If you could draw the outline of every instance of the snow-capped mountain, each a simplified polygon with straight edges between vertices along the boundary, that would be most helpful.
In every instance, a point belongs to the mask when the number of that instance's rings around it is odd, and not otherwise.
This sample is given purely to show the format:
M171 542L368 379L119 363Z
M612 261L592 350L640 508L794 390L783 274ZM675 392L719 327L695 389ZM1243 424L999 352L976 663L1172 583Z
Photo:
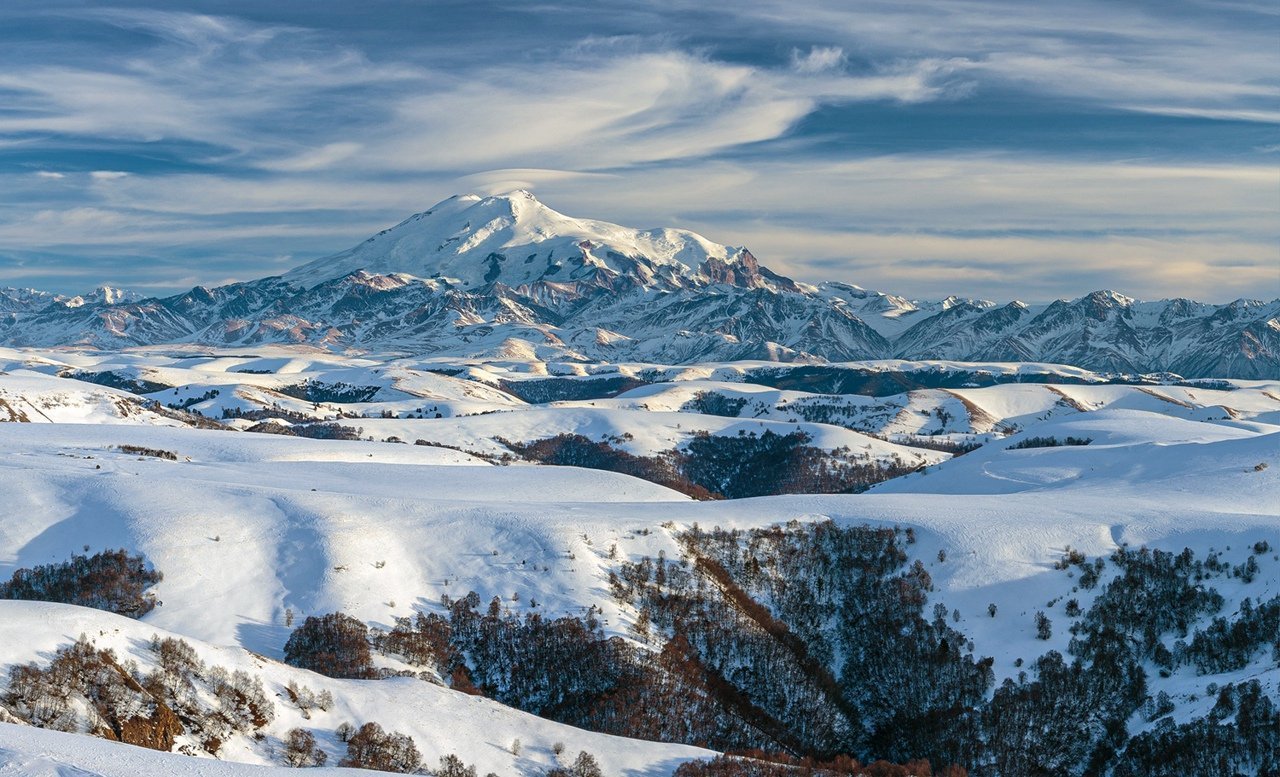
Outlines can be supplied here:
M143 296L137 293L106 285L102 285L89 293L61 299L61 303L68 307L79 307L87 304L108 305L116 305L131 302L137 302L142 300Z
M0 288L0 314L13 313L36 310L48 305L56 299L56 295L50 293L28 288Z
M87 305L100 305L107 306L142 301L144 295L103 284L89 293L69 297L27 288L0 288L0 313L12 313L36 311L52 304L56 304L68 308L75 308Z
M722 282L753 288L794 288L786 279L765 277L752 256L744 249L715 244L692 232L672 229L636 230L604 222L569 218L545 206L527 191L519 190L506 195L482 198L476 195L454 196L347 251L300 266L283 277L291 283L307 288L360 271L378 275L406 274L420 278L441 278L464 288L481 288L494 283L537 297L547 295L552 287L561 292L593 287L615 290L635 285L651 289L674 290Z
M1060 300L1035 309L1017 301L1001 307L964 303L953 306L911 328L893 343L897 354L926 359L986 359L1006 361L1042 361L1086 366L1093 370L1131 373L1167 371L1193 377L1269 377L1280 374L1280 301L1264 302L1241 300L1220 307L1181 299L1143 303L1112 291L1097 291L1073 301Z
M77 345L102 348L169 343L221 344L302 343L337 349L579 361L643 361L667 363L760 359L787 361L843 361L888 358L1064 362L1093 370L1133 373L1172 371L1187 376L1274 377L1280 374L1280 301L1239 300L1220 307L1182 299L1143 303L1107 290L1043 306L956 299L923 303L842 283L802 284L772 272L744 248L719 245L691 232L672 229L641 230L560 215L523 190L503 196L454 196L344 252L305 264L281 276L141 301L112 289L69 299L30 291L0 290L0 343L23 346Z

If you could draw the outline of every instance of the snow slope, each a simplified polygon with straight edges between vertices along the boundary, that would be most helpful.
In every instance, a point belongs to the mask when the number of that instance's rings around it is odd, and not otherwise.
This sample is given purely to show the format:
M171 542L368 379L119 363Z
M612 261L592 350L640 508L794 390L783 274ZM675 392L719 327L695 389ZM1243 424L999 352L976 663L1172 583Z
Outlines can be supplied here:
M335 766L346 750L332 732L340 723L376 721L413 738L427 766L434 767L443 755L454 754L483 772L532 774L548 770L560 762L552 747L560 741L570 759L583 749L594 754L608 774L663 777L682 761L708 754L696 748L613 737L554 723L476 696L469 696L414 678L396 678L374 682L331 679L258 656L240 648L217 648L154 626L94 610L55 604L0 601L0 664L9 665L50 653L81 635L91 635L98 648L111 648L121 660L134 660L145 670L155 665L155 655L147 648L153 636L177 636L188 641L205 663L232 671L240 669L262 680L268 696L275 701L276 715L261 742L241 735L223 746L224 759L242 764L271 764L271 748L279 748L287 730L297 727L310 729ZM197 774L206 775L273 774L275 770L232 768L211 759L166 754L72 735L58 735L0 723L0 775L17 774L83 775ZM318 692L329 691L336 700L331 710L312 709L307 717L287 700L285 687L292 682ZM511 742L521 740L520 754L513 754ZM365 775L369 772L341 769L334 772Z
M475 288L498 280L510 287L529 286L539 281L570 282L595 275L630 276L641 284L667 283L675 287L708 278L698 278L698 268L710 258L729 263L742 250L715 244L692 232L671 229L637 230L599 221L570 218L547 207L526 191L515 191L501 196L483 197L471 194L454 196L340 254L316 260L286 273L284 279L308 288L362 270L374 275L405 274L419 278L447 278Z
M607 633L632 639L636 612L609 596L608 577L617 560L682 552L674 535L692 525L751 528L796 520L914 527L917 541L906 549L934 579L930 602L960 613L957 624L1002 679L1048 649L1064 650L1070 635L1050 602L1074 595L1072 578L1054 566L1069 545L1093 558L1123 546L1222 551L1225 562L1239 564L1259 540L1280 548L1280 387L1273 382L1166 386L1026 384L911 392L890 397L826 396L719 379L742 374L738 366L707 366L609 398L530 406L483 382L426 371L424 365L283 351L232 355L5 353L0 393L12 407L41 407L46 422L0 424L0 581L17 569L115 546L143 553L165 575L154 591L163 603L139 622L69 606L0 602L0 666L42 660L83 631L143 663L152 633L173 633L193 642L207 661L257 673L276 694L291 678L342 699L335 711L305 722L281 701L271 739L297 724L312 726L335 760L341 750L329 733L339 722L371 719L412 734L430 763L448 751L497 774L539 774L552 764L551 742L596 753L608 774L663 775L697 750L586 734L419 680L338 681L278 664L291 619L340 610L382 627L414 611L439 611L441 595L498 596L511 611L574 615L597 605ZM634 451L660 450L694 427L723 433L760 424L795 429L795 408L805 402L842 402L852 417L890 435L935 430L938 408L951 408L942 437L978 436L991 441L963 457L932 456L933 466L856 495L792 496L705 503L623 475L561 467L496 466L459 451L439 447L308 439L189 428L180 420L136 409L136 395L56 375L70 366L180 381L179 398L207 387L279 394L280 386L328 376L398 394L348 406L375 414L435 393L440 404L469 403L505 412L454 418L359 418L368 433L407 436L426 430L461 447L489 445L493 436L534 437L565 430L603 436L631 434ZM262 772L135 750L103 742L0 725L0 774L249 774ZM1280 668L1262 659L1231 675L1199 676L1186 665L1150 686L1174 696L1179 720L1207 711L1206 683L1258 679L1271 697L1280 699ZM1227 613L1280 592L1280 561L1262 553L1255 581L1218 580ZM688 412L687 402L702 390L738 395L765 409L760 417L726 418ZM865 445L890 453L899 447L832 424L805 421L803 427L825 446ZM269 761L268 743L238 741L224 756L250 764ZM1088 445L1011 449L1027 437L1090 437ZM1050 641L1036 640L1033 614L1043 608L1057 624ZM122 444L174 452L177 462L122 452ZM506 748L518 736L527 754L517 760Z
M1093 433L1094 446L1010 451L1000 443L855 496L781 497L702 504L648 483L603 472L541 467L439 466L442 460L469 463L464 455L431 447L308 440L164 428L4 424L0 436L9 455L1 463L0 500L15 512L2 525L0 571L63 559L87 544L95 549L122 545L143 551L167 575L156 591L164 602L148 620L216 644L241 645L277 657L286 636L285 609L307 615L340 609L377 624L433 603L444 593L534 597L549 612L571 612L600 603L616 628L627 615L601 595L612 543L625 553L679 552L664 529L642 537L633 532L660 523L746 526L827 516L842 520L908 523L937 534L959 561L967 587L1042 568L1066 544L1099 554L1121 541L1156 542L1192 530L1222 533L1274 532L1279 492L1275 466L1255 473L1254 465L1274 459L1277 437L1216 424L1123 412L1046 427L1056 433ZM124 443L176 451L184 461L141 459L110 449Z
M76 423L181 425L146 408L145 403L136 396L123 391L67 379L52 378L42 373L23 371L0 374L0 421L27 423Z

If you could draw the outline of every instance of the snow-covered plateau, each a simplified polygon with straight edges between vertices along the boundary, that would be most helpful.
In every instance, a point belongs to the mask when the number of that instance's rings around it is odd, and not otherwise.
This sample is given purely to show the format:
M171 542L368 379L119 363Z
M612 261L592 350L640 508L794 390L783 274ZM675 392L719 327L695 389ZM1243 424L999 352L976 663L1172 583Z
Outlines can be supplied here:
M544 774L589 753L606 775L662 775L720 751L745 749L963 766L971 774L1147 774L1143 753L1210 741L1195 726L1213 725L1232 773L1262 774L1276 762L1267 740L1235 716L1272 714L1280 693L1280 445L1280 380L1122 380L1063 365L946 362L622 364L338 355L311 347L267 345L246 349L0 350L0 579L120 548L163 577L145 587L154 606L139 617L48 601L0 601L0 775L256 774L287 763L291 732L307 732L331 769L348 757L350 730L370 721L411 738L424 769L452 755L484 774ZM367 677L330 678L286 646L305 623L337 612L369 631ZM270 713L241 720L225 708L230 688L259 688ZM156 720L162 704L181 721L156 743L125 723ZM1047 715L1050 737L1010 732L1010 715ZM166 638L186 643L199 668L175 669ZM894 684L918 694L917 681L942 690L937 699L895 701ZM819 459L820 476L779 463L802 449ZM1099 690L1089 672L1109 661L1122 673ZM103 673L133 684L127 713ZM445 643L425 652L413 637L446 628ZM892 592L893 616L865 608ZM852 493L788 493L808 487Z

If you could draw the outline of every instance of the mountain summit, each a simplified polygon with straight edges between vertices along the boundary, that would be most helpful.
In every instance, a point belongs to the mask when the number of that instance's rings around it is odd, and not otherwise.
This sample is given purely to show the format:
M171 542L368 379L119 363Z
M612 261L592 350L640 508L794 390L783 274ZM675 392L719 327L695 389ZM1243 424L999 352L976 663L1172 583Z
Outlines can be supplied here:
M282 275L210 289L199 287L174 297L137 300L113 289L69 299L39 292L0 289L0 345L105 348L176 343L233 346L291 342L333 349L518 360L677 363L759 360L820 362L896 358L968 361L1053 362L1104 372L1135 373L1174 372L1187 377L1280 378L1280 302L1239 301L1215 306L1182 299L1143 303L1111 290L1037 306L969 300L914 301L837 282L803 285L768 270L745 248L720 245L683 229L639 230L600 221L572 218L543 205L529 192L517 191L498 196L453 196L344 252L318 259Z
M745 287L795 286L785 278L762 275L752 255L744 249L716 244L694 233L676 229L638 230L601 221L571 218L546 206L528 191L518 190L497 196L455 195L346 251L308 263L284 275L285 280L307 289L361 270L374 275L404 274L418 278L441 279L471 290L494 284L527 291L541 283L568 284L610 288L637 286L670 290L724 282Z

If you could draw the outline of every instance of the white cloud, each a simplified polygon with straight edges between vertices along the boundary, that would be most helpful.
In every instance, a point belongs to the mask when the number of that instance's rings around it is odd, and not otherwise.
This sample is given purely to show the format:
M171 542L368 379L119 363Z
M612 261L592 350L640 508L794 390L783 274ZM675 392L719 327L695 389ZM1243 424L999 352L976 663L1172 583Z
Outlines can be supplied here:
M1187 107L1176 107L1164 105L1130 105L1126 108L1135 111L1173 116L1179 116L1276 124L1280 122L1280 110L1222 109L1218 109Z
M746 0L735 9L739 21L807 35L818 43L792 50L788 66L774 68L728 63L679 47L672 37L611 38L549 48L536 56L487 58L483 64L442 62L439 69L389 58L375 62L354 48L333 45L316 31L286 25L255 25L238 19L177 12L96 10L88 18L154 34L156 44L103 67L34 66L0 71L0 88L11 90L14 111L0 119L0 133L48 132L144 140L171 139L207 144L238 165L285 173L414 171L453 174L479 168L550 167L595 170L706 156L744 145L781 139L823 103L861 101L918 102L963 96L983 83L1011 84L1147 112L1270 121L1277 111L1247 103L1280 95L1267 58L1252 44L1225 47L1211 20L1194 24L1101 3L1068 15L1034 4L967 2L857 5L819 0L801 14L781 0ZM855 71L847 65L852 52L860 63ZM677 11L683 0L666 0Z
M859 76L814 70L803 74L719 62L677 50L602 52L592 47L578 57L537 68L503 66L474 74L460 87L403 99L384 137L350 163L368 168L432 170L534 164L596 170L708 155L743 145L781 138L825 100L918 102L942 97L956 68L953 62L933 60L901 63Z
M293 218L303 218L307 212L327 210L353 212L379 211L390 214L424 209L453 193L452 177L423 176L412 180L387 181L365 178L281 176L249 181L234 176L210 174L180 174L160 176L132 176L98 192L103 202L113 207L153 213L197 216L224 216L238 214L296 214Z
M96 170L90 173L91 179L98 181L105 181L116 180L127 177L129 173L121 171Z
M75 230L84 229L93 231L116 228L128 224L136 226L146 223L149 219L132 219L121 212L95 207L76 207L63 210L46 209L38 211L30 218L30 225L43 231L48 229L65 230Z
M88 15L114 25L152 32L158 43L95 70L61 65L18 67L0 71L0 88L14 92L10 114L0 118L0 133L54 133L115 139L188 141L223 150L206 154L270 172L307 173L333 169L371 173L405 170L451 172L478 168L548 166L599 169L706 155L783 136L824 101L889 100L913 103L942 96L957 66L946 59L898 59L861 74L843 73L843 49L819 46L797 55L793 68L770 68L729 63L676 47L665 37L592 40L556 49L535 59L494 57L459 74L456 62L442 63L438 70L397 61L372 62L359 50L325 45L315 32L294 27L256 26L235 19L194 14L105 10Z
M474 193L484 195L499 194L519 189L535 192L543 185L569 181L587 182L592 181L602 185L621 182L621 178L617 175L548 169L525 168L521 169L501 169L472 174L456 179L457 189L456 193Z
M1005 2L1001 0L921 0L909 3L850 3L843 0L813 0L798 14L792 0L744 0L734 5L739 21L821 41L807 55L793 51L792 64L803 68L820 48L838 48L872 62L889 63L907 60L962 60L973 77L996 83L1017 84L1046 95L1064 95L1115 107L1144 106L1175 111L1197 111L1207 117L1254 119L1250 111L1260 111L1265 122L1280 91L1275 69L1275 22L1250 24L1211 5L1171 8L1164 4L1139 5L1087 0L1070 4ZM670 10L696 7L694 0L664 0ZM1250 5L1237 3L1237 11L1263 12ZM1251 101L1270 100L1270 108L1257 108ZM819 55L812 64L824 63L831 55Z
M267 169L289 172L306 172L326 169L354 155L362 149L362 144L351 142L333 142L316 149L309 150L288 158L265 162L261 166Z
M839 69L844 66L847 57L843 48L838 46L812 46L807 53L802 53L800 49L793 49L791 53L791 67L799 73L816 73Z
M85 207L63 211L47 210L37 212L25 223L0 225L0 249L23 251L39 249L90 247L116 247L134 255L144 251L174 252L178 246L203 245L207 247L236 245L245 241L275 242L283 239L331 241L324 248L332 246L335 252L378 229L387 226L383 221L371 221L363 226L290 221L247 225L224 225L183 218L166 218ZM263 261L259 258L245 259L245 269L238 279L245 280L262 276Z
M972 69L972 63L962 59L923 59L883 67L873 73L859 76L810 76L798 81L820 102L848 102L878 100L890 100L906 104L963 96L973 90L975 84L967 75Z
M6 100L15 111L0 119L0 133L48 132L148 140L170 137L211 140L227 126L180 93L152 79L132 75L85 71L62 67L38 67L29 69L0 72L0 87L15 93Z
M130 56L105 57L91 68L66 65L10 66L0 71L0 88L13 93L6 96L7 115L0 117L0 134L39 132L142 141L175 140L195 142L229 150L229 155L253 155L265 164L298 153L298 147L322 148L341 144L330 138L310 142L341 122L280 122L281 115L314 109L328 91L366 86L369 105L376 106L386 90L428 75L419 68L399 64L375 65L354 49L330 45L318 46L314 32L294 27L253 25L236 19L175 12L100 9L79 12L77 16L156 34L158 43L130 50ZM357 101L349 96L343 109L352 110Z
M1244 118L1244 108L1229 108L1234 101L1280 97L1280 88L1272 84L1234 80L1212 70L1202 73L1173 65L1164 58L1150 55L1135 60L1095 53L1058 52L1051 54L998 52L972 62L970 68L1007 81L1030 84L1045 92L1101 100L1114 106L1155 112L1223 118ZM1209 50L1200 50L1190 56L1213 56Z
M1071 232L1178 231L1231 232L1260 239L1277 231L1273 207L1276 172L1268 165L1186 165L1066 161L1013 155L990 154L942 156L893 155L838 161L816 159L743 163L717 162L621 173L617 181L601 185L590 179L548 182L543 188L548 197L567 197L574 208L593 208L604 215L629 213L683 220L691 214L713 214L720 210L765 217L779 226L809 224L818 230L836 223L864 229L903 231ZM708 235L723 242L732 242L731 236Z
M36 177L44 179L57 180L63 179L66 177L63 173L52 171L46 171L42 170L35 173Z
M676 50L616 55L592 53L577 60L536 69L506 66L479 73L456 88L406 99L398 103L391 136L374 146L368 161L382 168L438 169L487 167L535 163L572 166L581 169L610 167L707 154L733 146L779 137L815 106L812 97L785 88L779 79L754 68L714 62Z

